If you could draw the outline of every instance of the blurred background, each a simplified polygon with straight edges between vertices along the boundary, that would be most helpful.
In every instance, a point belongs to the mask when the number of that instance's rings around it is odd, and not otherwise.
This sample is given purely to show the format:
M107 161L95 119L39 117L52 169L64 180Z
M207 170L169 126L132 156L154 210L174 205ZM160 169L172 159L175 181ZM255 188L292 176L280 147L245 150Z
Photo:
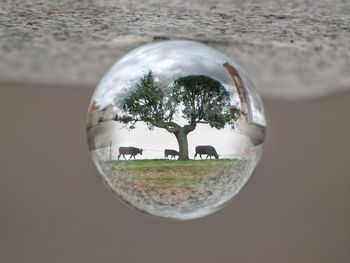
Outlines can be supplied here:
M349 155L350 113L350 15L350 2L322 0L314 4L307 1L180 1L111 1L105 0L52 2L44 0L23 3L17 0L0 2L0 262L170 262L308 262L335 262L346 263L350 261L350 159ZM218 212L205 218L184 222L169 222L151 218L124 206L104 186L90 158L86 135L86 114L92 93L99 80L108 68L127 51L142 44L166 39L193 39L217 48L238 61L245 69L263 96L268 124L267 135L262 160L250 182L230 204Z

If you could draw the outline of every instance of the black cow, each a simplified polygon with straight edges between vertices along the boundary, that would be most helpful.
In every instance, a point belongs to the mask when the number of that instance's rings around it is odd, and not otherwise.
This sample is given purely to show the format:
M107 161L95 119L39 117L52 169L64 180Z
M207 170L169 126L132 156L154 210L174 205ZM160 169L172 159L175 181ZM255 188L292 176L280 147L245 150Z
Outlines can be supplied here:
M179 156L179 152L175 150L169 149L165 149L164 154L166 159L167 158L168 160L168 156L171 156L171 159L177 157L175 156Z
M202 160L202 154L203 154L207 155L206 160L209 156L211 160L212 155L213 156L217 159L219 158L219 156L216 151L214 147L212 146L207 145L203 146L196 146L195 150L196 152L194 156L194 160L196 157L198 153L200 157Z
M138 154L142 155L142 151L144 150L138 148L132 147L120 147L119 150L118 161L123 154L124 159L126 160L125 154L126 155L130 155L129 161L133 156L135 161L135 156Z

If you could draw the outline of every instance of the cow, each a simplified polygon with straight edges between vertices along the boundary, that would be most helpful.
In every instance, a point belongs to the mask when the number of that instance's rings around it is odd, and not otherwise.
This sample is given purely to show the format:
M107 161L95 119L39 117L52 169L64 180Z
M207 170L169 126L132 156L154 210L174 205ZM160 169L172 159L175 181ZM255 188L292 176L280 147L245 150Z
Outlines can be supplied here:
M132 157L133 157L135 161L135 156L138 154L142 155L142 151L144 150L138 148L132 147L120 147L119 150L118 161L122 155L126 161L126 159L125 155L130 155L129 161Z
M177 157L175 156L179 156L179 152L175 150L169 149L165 149L164 154L166 159L168 159L168 156L171 156L171 159Z
M195 149L196 152L194 156L194 160L196 157L198 153L200 157L202 160L202 154L203 154L207 155L206 160L209 156L211 160L212 155L213 156L217 159L219 158L219 156L216 151L214 147L209 145L205 145L201 146L196 146Z

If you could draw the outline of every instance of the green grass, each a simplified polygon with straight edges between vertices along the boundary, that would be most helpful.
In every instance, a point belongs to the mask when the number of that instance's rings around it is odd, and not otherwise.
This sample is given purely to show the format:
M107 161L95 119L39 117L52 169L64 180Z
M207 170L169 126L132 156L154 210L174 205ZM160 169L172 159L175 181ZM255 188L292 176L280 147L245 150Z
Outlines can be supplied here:
M216 175L226 166L230 166L239 164L240 160L236 159L189 160L176 160L154 159L152 160L145 160L111 161L112 167L116 172L116 173L126 175L126 180L130 183L136 184L143 187L147 186L151 188L156 189L171 187L192 187L201 182L204 178L204 177Z
M210 167L226 164L239 161L236 159L215 159L209 160L211 159L205 160L176 160L154 159L151 160L130 160L112 161L113 166L117 168L126 168L130 169L147 168L166 168L189 167L203 167L201 168Z

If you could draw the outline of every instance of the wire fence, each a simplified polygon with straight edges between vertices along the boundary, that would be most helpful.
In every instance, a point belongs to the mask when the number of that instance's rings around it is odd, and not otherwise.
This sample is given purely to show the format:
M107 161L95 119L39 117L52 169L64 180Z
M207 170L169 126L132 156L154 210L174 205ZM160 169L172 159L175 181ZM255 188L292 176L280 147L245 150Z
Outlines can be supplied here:
M116 160L118 159L119 151L119 147L123 146L125 145L119 144L113 144L111 140L110 139L109 145L104 146L100 147L99 148L92 151L93 152L99 156L97 157L103 160ZM159 153L162 155L148 154L146 155L150 156L154 157L152 159L156 158L160 159L165 157L164 153L165 149L158 149L146 147L138 146L137 148L143 149L143 153ZM238 158L241 156L238 154L219 154L220 159L221 158L227 158L231 159ZM189 156L194 156L196 153L193 151L189 151ZM144 159L150 159L148 158L141 158ZM199 158L200 160L200 157L196 157Z

